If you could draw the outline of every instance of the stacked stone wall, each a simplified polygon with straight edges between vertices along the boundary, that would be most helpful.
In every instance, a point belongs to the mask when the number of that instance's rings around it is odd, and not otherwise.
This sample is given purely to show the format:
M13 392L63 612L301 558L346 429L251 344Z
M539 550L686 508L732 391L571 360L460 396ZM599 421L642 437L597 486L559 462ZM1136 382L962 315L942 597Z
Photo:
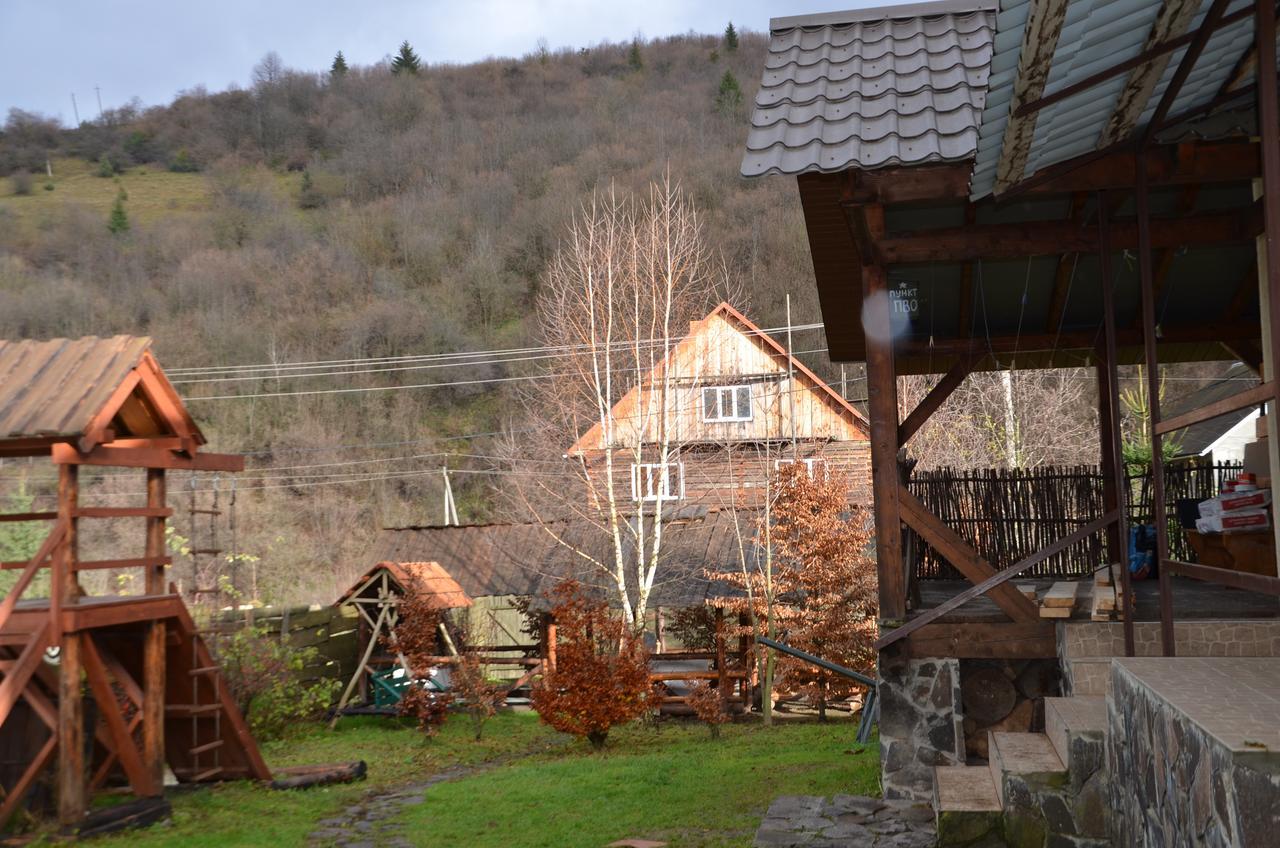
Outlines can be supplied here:
M965 762L963 719L961 708L959 660L947 658L908 659L891 649L880 654L880 682L878 688L880 743L883 796L888 800L906 800L927 803L933 799L934 766L961 765Z

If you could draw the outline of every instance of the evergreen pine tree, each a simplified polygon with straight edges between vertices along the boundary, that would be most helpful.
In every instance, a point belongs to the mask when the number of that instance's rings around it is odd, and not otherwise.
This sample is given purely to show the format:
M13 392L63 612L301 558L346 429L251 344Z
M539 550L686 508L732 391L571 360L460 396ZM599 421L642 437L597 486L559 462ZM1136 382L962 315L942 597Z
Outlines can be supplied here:
M339 50L336 55L332 63L330 73L332 78L344 77L348 70L348 66L341 50Z
M724 32L724 36L723 40L726 52L735 52L738 46L738 34L732 22L729 22Z
M641 70L643 66L643 61L640 50L639 39L635 38L632 42L629 54L629 65L633 71Z
M715 102L716 110L722 114L731 115L737 112L741 105L743 97L740 86L736 78L730 70L727 70L721 80Z
M107 226L109 230L112 234L119 235L129 230L130 226L124 204L127 195L122 187L118 193L110 214Z
M419 58L407 40L405 40L400 47L398 52L391 62L391 69L393 74L407 73L415 76L422 65Z

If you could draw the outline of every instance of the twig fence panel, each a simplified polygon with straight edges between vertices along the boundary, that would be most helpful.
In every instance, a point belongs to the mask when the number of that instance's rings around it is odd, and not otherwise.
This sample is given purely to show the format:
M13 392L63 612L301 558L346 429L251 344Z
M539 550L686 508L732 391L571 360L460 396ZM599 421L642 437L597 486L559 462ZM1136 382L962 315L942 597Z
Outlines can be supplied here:
M317 656L303 668L302 682L312 682L322 679L348 680L359 659L357 612L350 606L335 607L297 606L292 607L265 607L252 609L219 611L199 626L201 634L215 641L221 636L228 636L248 627L258 629L264 638L282 639L295 648L315 648Z
M907 488L935 514L997 568L1005 568L1063 538L1103 514L1103 475L1097 466L1051 466L1029 469L991 469L959 470L946 468L914 472ZM1189 559L1193 556L1176 519L1176 503L1183 498L1202 500L1217 494L1222 482L1240 472L1238 463L1214 463L1196 457L1166 466L1166 507L1170 516L1170 551L1175 558ZM1083 577L1105 562L1105 535L1101 531L1026 571L1029 577ZM915 552L914 573L917 579L963 579L962 575L911 530L906 532L914 537L906 548ZM1149 472L1129 475L1129 523L1151 523L1151 481Z

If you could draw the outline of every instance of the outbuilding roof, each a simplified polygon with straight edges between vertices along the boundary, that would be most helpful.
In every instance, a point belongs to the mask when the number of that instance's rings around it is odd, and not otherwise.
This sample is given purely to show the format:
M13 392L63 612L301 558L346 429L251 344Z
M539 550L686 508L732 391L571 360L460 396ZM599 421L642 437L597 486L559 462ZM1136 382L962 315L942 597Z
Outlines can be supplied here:
M947 1L775 19L771 21L770 44L760 88L756 96L741 174L748 176L838 171L851 167L870 169L890 165L960 161L973 157L977 145L979 120L983 109L994 34L994 4L973 0Z
M439 563L431 561L405 562L381 561L362 574L340 597L334 605L341 605L356 597L375 596L381 590L375 578L385 572L400 592L412 592L424 598L432 609L449 609L469 607L472 601L450 574Z
M429 559L439 563L470 597L503 595L540 596L565 579L574 579L607 595L612 591L607 576L586 558L608 562L613 554L609 536L601 527L586 521L564 521L547 524L521 523L458 526L419 526L383 529L374 545L374 555L384 559ZM721 510L696 506L675 508L665 519L662 557L650 604L674 608L703 604L710 598L735 595L733 588L706 576L706 572L741 571L744 553L750 570L756 568L757 549L753 543L757 513L751 509ZM740 549L737 534L742 533L745 541ZM628 569L628 579L634 579L634 569Z

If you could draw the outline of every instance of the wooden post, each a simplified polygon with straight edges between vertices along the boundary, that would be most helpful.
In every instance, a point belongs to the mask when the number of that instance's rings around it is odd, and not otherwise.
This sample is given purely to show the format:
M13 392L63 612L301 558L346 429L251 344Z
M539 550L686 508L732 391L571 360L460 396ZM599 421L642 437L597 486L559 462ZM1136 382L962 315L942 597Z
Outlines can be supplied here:
M1096 352L1095 366L1098 397L1098 427L1100 450L1100 469L1102 473L1103 507L1105 513L1117 509L1118 501L1117 477L1115 473L1116 463L1120 461L1115 452L1115 443L1111 437L1112 415L1112 368L1106 357L1105 349L1100 345ZM1109 563L1124 565L1125 555L1118 525L1112 524L1105 530L1106 552Z
M728 697L727 686L728 682L726 664L726 637L723 607L717 607L715 613L715 641L717 676L717 685L722 703Z
M1109 195L1104 191L1097 194L1099 241L1099 261L1102 280L1105 358L1108 371L1110 419L1108 430L1103 436L1110 440L1114 457L1122 457L1122 441L1119 410L1118 381L1116 369L1117 355L1114 278L1112 271L1109 224ZM1127 557L1122 556L1120 571L1120 583L1124 600L1122 615L1126 656L1135 656L1135 646L1132 607L1133 599L1130 583ZM1127 552L1127 480L1122 462L1115 462L1112 471L1116 490L1118 511L1116 525L1123 551Z
M1140 151L1135 158L1137 180L1135 193L1138 230L1138 250L1141 290L1142 319L1147 382L1152 484L1151 510L1157 537L1156 553L1160 599L1161 637L1163 654L1174 657L1175 649L1171 587L1167 569L1162 566L1168 558L1168 513L1165 501L1165 487L1162 439L1157 427L1160 421L1159 368L1155 332L1156 323L1150 228L1150 213L1145 154ZM1131 598L1126 586L1125 601L1127 614Z
M78 560L78 521L75 515L78 508L78 465L59 465L58 511L67 528L60 563L60 573L51 581L50 594L51 611L55 610L54 626L60 648L58 722L58 775L57 784L59 820L63 824L73 824L82 818L86 810L86 772L84 760L84 727L79 634L66 632L61 612L66 603L74 603L78 593L75 568Z
M163 787L165 763L164 715L166 686L166 626L163 620L155 620L148 624L145 638L143 659L144 675L143 719L142 726L144 767L150 775L155 787ZM149 516L146 520L146 557L164 556L166 545L165 533L166 521L164 516ZM166 507L166 488L165 469L150 468L146 471L148 508L159 509ZM155 566L147 569L145 591L146 595L158 595L167 593L164 566Z
M548 669L554 671L556 667L556 652L557 626L553 619L548 621L546 628L546 660Z
M1262 163L1261 198L1265 214L1263 235L1257 245L1261 314L1263 333L1264 378L1280 391L1276 368L1280 365L1280 259L1280 180L1280 107L1277 103L1277 64L1274 52L1276 37L1276 13L1273 4L1260 3L1255 6L1255 30L1257 66L1257 97L1258 131L1261 138ZM1272 480L1280 480L1280 436L1276 422L1280 416L1280 404L1274 401L1268 407L1269 464ZM1280 557L1280 533L1276 533L1276 551Z
M898 499L898 407L892 343L891 309L885 271L882 265L871 263L865 255L861 269L863 294L862 315L865 334L868 405L871 429L871 450L879 591L879 616L883 621L901 621L906 615L906 582L903 567L901 532ZM870 205L864 208L867 235L872 245L884 235L884 213L880 205Z

